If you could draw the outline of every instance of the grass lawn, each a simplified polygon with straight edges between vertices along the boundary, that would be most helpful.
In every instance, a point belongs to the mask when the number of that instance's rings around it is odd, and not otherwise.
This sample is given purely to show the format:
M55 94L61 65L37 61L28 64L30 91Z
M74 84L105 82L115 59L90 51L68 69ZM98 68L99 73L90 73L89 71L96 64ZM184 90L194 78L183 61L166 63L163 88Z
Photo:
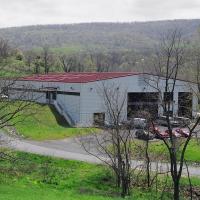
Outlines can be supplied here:
M18 152L13 156L20 160L18 160L13 163L10 161L6 161L0 162L0 199L5 200L39 200L37 199L46 200L62 200L67 199L71 200L86 199L93 200L91 199L99 200L118 199L116 198L110 198L110 193L114 192L112 184L110 190L110 179L105 179L110 174L104 174L104 168L100 166L97 166L81 162L73 161L69 161L58 159L54 159L46 157L30 154Z
M200 144L196 139L192 139L189 144L185 154L185 158L187 161L194 162L200 162ZM150 144L149 149L150 154L157 156L161 154L166 158L167 158L168 152L166 147L162 141L158 140L156 141L152 141L148 144ZM145 142L141 140L137 140L136 138L133 143L133 149L141 149Z
M15 126L19 134L28 139L37 140L43 140L62 139L67 137L71 137L91 133L91 129L87 128L77 128L69 127L63 117L58 114L54 107L47 105L45 105L33 103L29 108L23 111L25 113L23 113L15 120L19 121Z
M12 158L14 159L8 159L0 160L0 200L77 200L123 200L119 197L119 193L115 187L115 183L112 174L103 166L68 160L58 159L21 152L11 152ZM151 191L135 186L130 197L125 198L131 200L151 200L156 199L155 191ZM192 178L192 183L196 186L200 186L200 180L196 178ZM169 194L165 194L164 200L171 199ZM182 185L188 185L187 181L183 178Z
M113 178L110 172L100 165L89 164L82 162L58 159L51 158L37 155L19 152L15 152L13 156L18 159L12 161L6 160L0 161L0 199L5 200L55 200L62 200L66 199L73 200L121 200L121 198L117 196L118 192L116 191ZM138 189L134 191L134 199L151 199L152 194ZM128 199L133 199L133 197L129 197Z

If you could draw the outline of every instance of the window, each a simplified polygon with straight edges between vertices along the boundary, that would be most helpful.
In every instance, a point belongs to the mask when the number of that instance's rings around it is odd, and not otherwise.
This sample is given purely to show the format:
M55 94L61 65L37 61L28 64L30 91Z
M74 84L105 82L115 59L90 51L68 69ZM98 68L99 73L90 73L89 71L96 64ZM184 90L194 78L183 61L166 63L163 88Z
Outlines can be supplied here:
M173 101L173 93L171 92L164 92L164 102L169 102Z
M50 92L47 91L46 94L46 99L50 99Z
M54 92L52 94L52 99L55 100L57 99L57 94L58 93Z
M105 113L94 113L93 116L95 126L96 125L103 125L105 120Z

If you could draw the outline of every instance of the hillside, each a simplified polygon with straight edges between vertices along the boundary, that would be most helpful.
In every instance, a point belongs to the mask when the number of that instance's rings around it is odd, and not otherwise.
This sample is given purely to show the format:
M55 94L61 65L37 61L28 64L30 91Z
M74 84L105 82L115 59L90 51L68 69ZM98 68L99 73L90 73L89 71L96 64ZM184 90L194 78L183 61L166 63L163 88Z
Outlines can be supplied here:
M13 46L19 48L23 50L27 50L35 48L37 49L46 44L53 48L61 48L69 50L78 51L85 50L89 51L100 50L108 51L119 50L119 51L128 50L132 49L139 53L145 53L149 52L159 40L163 32L166 32L172 29L177 28L181 29L184 37L189 40L190 39L197 34L197 31L200 26L200 19L194 20L180 20L166 21L144 22L122 23L89 23L65 25L43 25L22 27L8 28L0 29L0 37L8 39Z

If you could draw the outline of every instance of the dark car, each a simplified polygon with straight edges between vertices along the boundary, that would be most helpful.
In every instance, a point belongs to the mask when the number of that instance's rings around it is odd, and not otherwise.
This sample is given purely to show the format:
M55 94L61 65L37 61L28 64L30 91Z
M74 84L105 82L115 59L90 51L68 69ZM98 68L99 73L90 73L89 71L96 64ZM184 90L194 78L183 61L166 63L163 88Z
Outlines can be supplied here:
M147 125L147 120L144 118L133 118L133 121L134 127L140 129L144 129Z
M157 119L157 123L160 125L164 126L168 126L167 117L165 116L161 116ZM176 127L180 126L180 121L175 119L176 118L169 117L169 122L171 126Z
M154 134L150 133L152 132L147 132L147 131L143 129L138 129L140 130L137 130L135 134L138 139L145 140L150 140L154 139Z
M124 128L131 129L142 129L146 128L147 124L147 120L143 118L133 118L126 121L123 121L122 124L124 127Z
M190 125L191 121L189 118L183 117L174 117L174 120L179 121L180 126L182 127L186 127Z
M107 121L106 120L102 126L102 128L107 129L113 129L120 128L118 129L123 128L123 125L121 123L115 124Z

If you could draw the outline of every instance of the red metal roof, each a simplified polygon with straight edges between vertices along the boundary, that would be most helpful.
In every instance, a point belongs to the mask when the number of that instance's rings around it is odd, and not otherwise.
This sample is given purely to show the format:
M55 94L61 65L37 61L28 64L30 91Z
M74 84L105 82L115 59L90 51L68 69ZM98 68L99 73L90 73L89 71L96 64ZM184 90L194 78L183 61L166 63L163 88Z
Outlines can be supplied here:
M36 75L25 77L19 80L29 81L48 82L54 82L73 83L84 83L97 81L102 80L110 79L114 78L130 76L139 74L140 73L132 72L87 72L73 73L69 72L71 73L52 73L45 75Z

